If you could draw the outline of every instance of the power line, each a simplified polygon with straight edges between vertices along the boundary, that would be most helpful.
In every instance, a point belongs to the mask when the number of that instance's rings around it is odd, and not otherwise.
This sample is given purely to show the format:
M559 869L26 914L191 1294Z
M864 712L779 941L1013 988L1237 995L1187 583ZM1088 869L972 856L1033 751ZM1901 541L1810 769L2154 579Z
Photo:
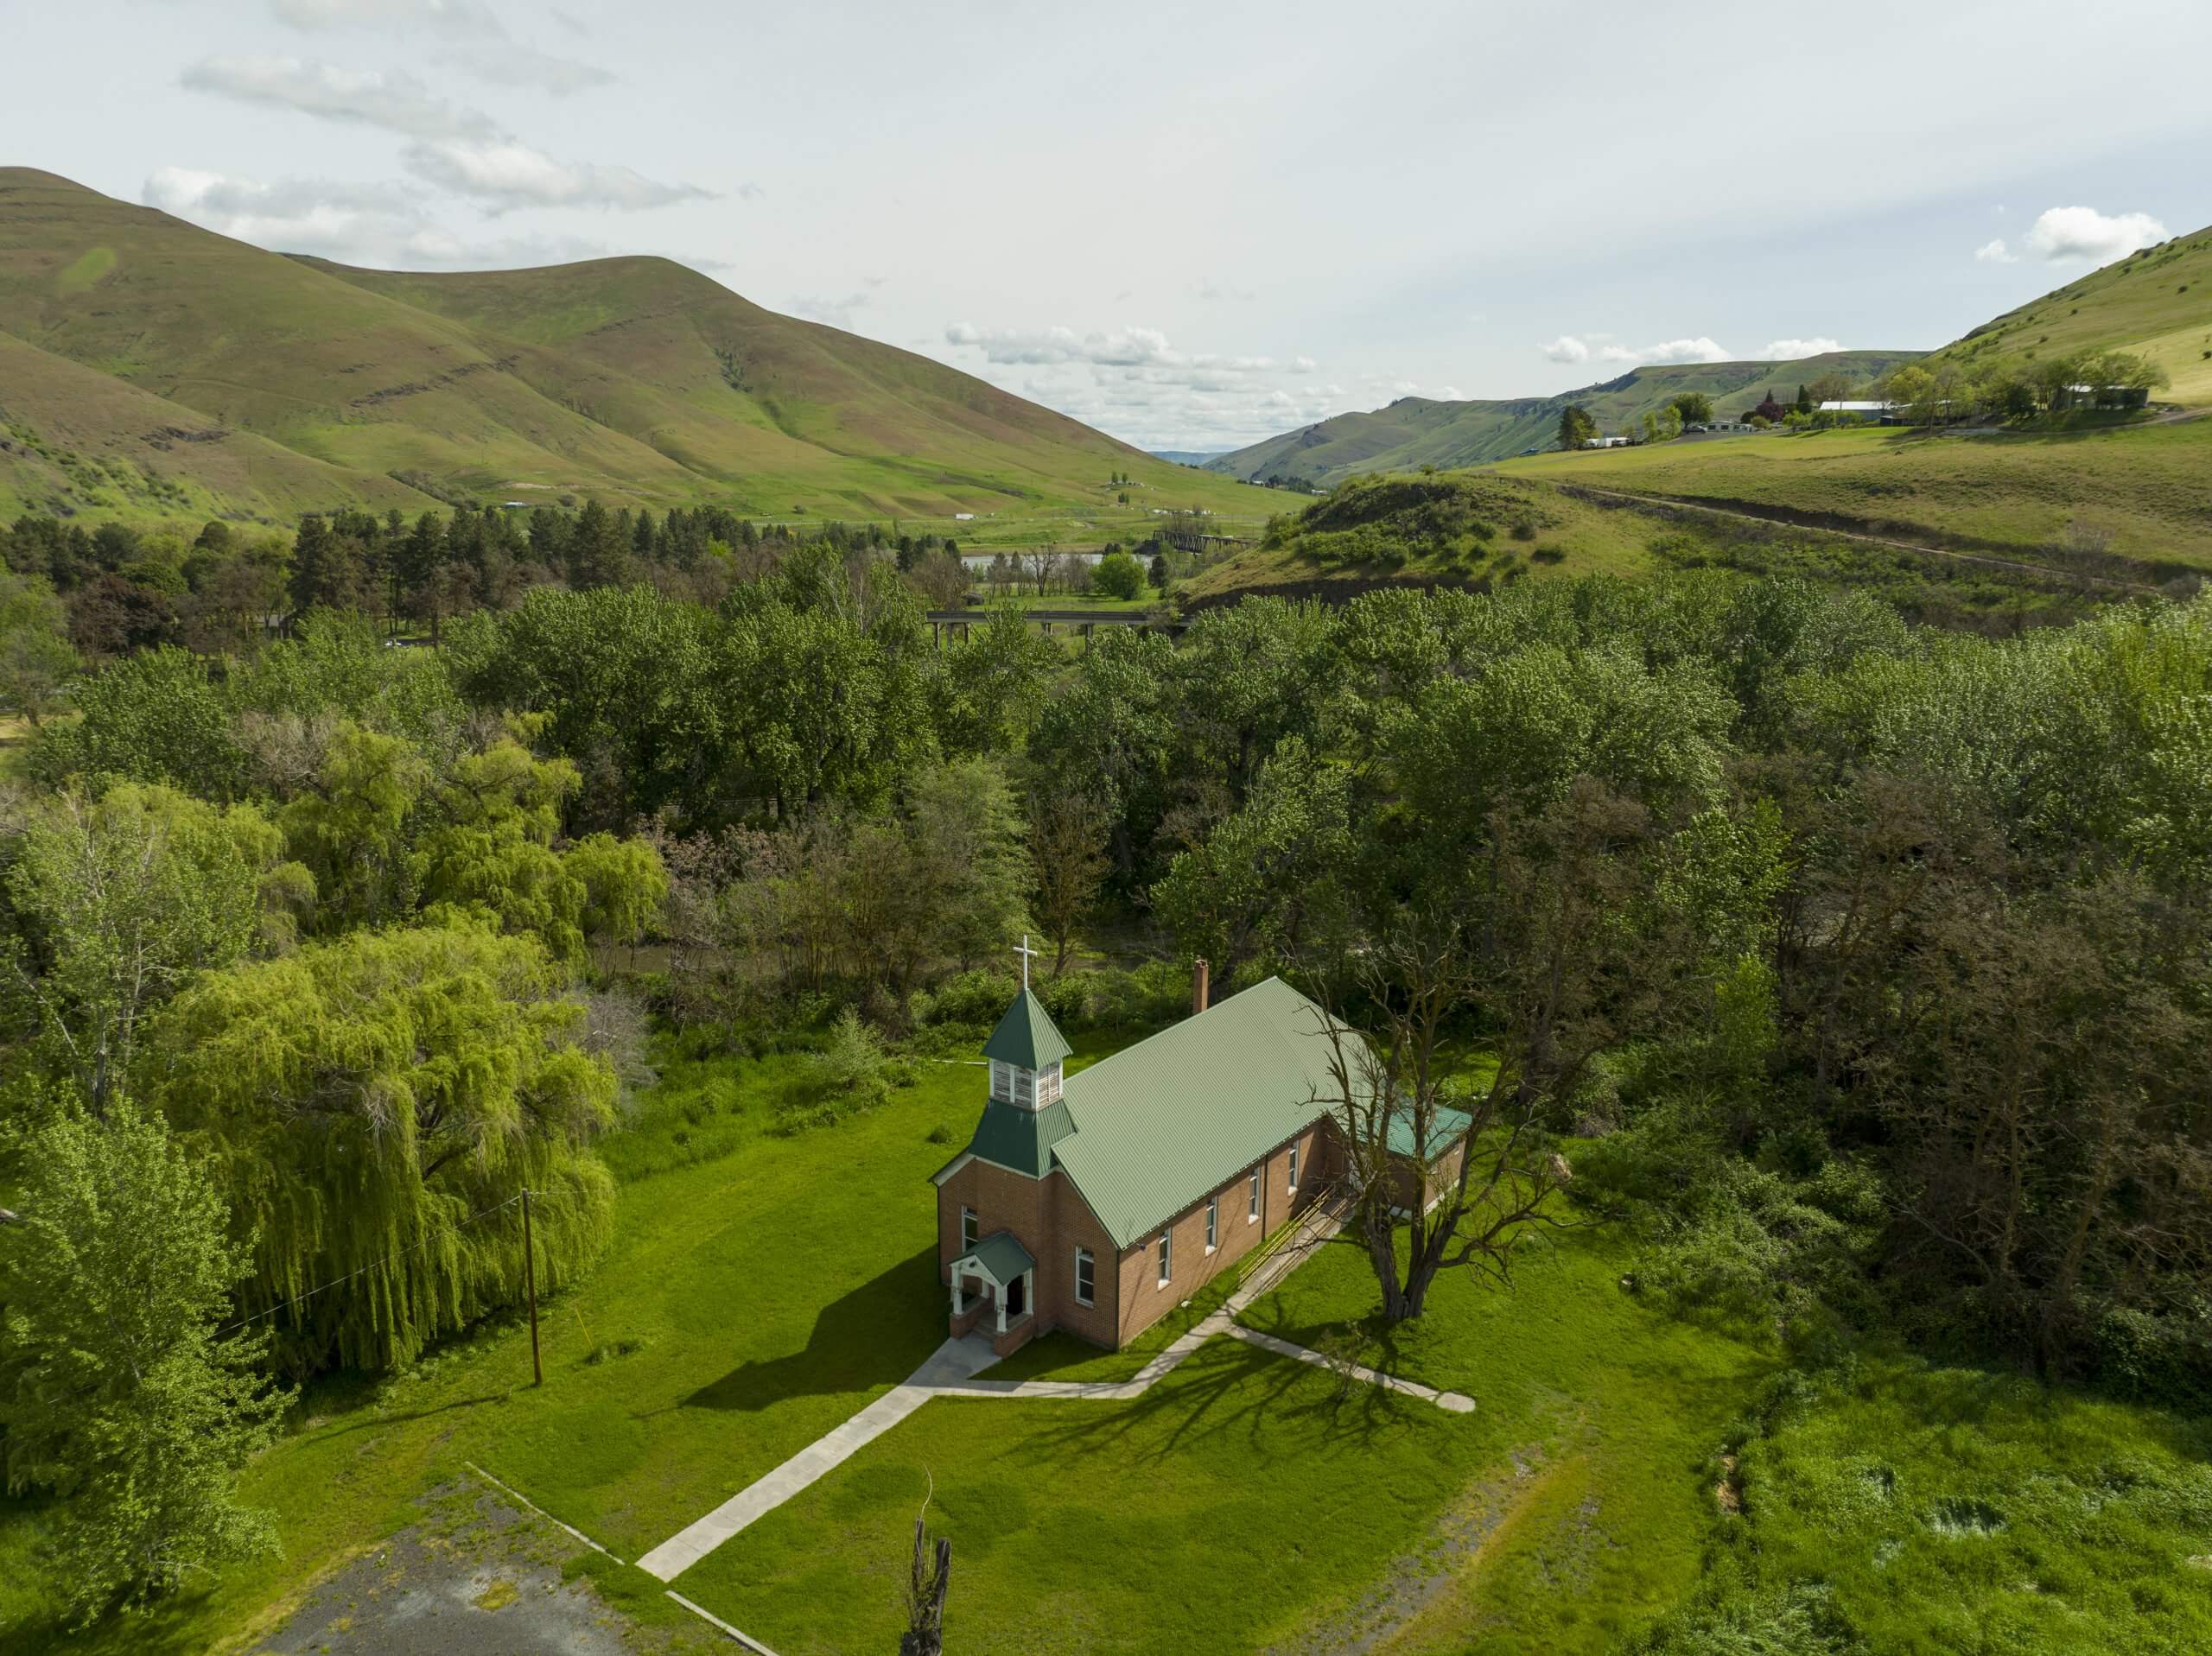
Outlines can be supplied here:
M440 1238L428 1235L416 1243L371 1261L340 1278L325 1283L259 1311L213 1330L213 1336L219 1336L312 1298L329 1289L341 1285L381 1266L419 1251ZM456 1232L482 1218L523 1201L524 1193L520 1193L455 1221L447 1234Z

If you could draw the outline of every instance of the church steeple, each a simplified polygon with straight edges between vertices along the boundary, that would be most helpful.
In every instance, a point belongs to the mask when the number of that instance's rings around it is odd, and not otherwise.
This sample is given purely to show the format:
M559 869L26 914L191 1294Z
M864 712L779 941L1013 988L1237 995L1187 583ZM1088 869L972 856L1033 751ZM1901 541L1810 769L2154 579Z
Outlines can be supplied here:
M991 1099L1029 1110L1040 1110L1058 1100L1061 1088L1061 1061L1073 1050L1027 985L1027 962L1031 954L1026 935L1020 953L1023 959L1023 985L981 1050L990 1062Z

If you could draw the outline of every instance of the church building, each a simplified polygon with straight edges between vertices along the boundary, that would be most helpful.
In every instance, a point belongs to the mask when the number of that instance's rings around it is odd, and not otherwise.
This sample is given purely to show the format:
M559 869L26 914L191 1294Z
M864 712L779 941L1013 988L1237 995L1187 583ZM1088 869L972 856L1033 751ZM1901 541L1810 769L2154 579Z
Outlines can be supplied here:
M1326 1101L1337 1089L1320 1008L1275 977L1208 1006L1205 962L1199 961L1192 1016L1071 1076L1062 1072L1071 1049L1026 982L982 1050L989 1064L989 1096L968 1146L936 1174L940 1276L949 1291L955 1337L982 1327L1002 1357L1038 1334L1057 1328L1116 1349L1205 1286L1315 1199L1336 1172L1336 1129Z

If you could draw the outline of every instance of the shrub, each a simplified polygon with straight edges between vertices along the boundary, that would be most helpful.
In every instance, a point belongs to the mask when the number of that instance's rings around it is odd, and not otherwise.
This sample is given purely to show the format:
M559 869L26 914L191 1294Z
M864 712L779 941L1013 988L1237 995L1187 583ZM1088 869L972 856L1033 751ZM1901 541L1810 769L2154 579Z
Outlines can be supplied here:
M1134 556L1125 552L1116 550L1108 553L1092 570L1090 584L1093 591L1107 596L1133 600L1142 593L1147 584L1147 574L1144 566Z

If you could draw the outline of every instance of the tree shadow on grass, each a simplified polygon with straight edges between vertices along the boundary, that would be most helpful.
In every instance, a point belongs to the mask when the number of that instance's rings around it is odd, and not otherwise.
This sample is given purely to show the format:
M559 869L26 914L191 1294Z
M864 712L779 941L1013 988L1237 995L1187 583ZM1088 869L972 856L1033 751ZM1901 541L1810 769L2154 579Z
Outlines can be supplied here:
M1148 1462L1165 1462L1204 1441L1238 1434L1253 1443L1268 1435L1306 1433L1332 1440L1368 1444L1382 1434L1444 1417L1426 1401L1357 1380L1341 1386L1331 1371L1219 1335L1170 1374L1130 1400L1072 1400L1064 1404L1015 1399L988 1406L1052 1410L1056 1418L1025 1435L1056 1465L1067 1456L1114 1447Z
M945 1291L938 1277L938 1251L933 1243L831 1302L819 1312L804 1348L764 1361L749 1360L682 1399L677 1406L755 1412L791 1398L861 1392L905 1380L944 1339ZM741 1305L733 1304L733 1316L742 1315Z

